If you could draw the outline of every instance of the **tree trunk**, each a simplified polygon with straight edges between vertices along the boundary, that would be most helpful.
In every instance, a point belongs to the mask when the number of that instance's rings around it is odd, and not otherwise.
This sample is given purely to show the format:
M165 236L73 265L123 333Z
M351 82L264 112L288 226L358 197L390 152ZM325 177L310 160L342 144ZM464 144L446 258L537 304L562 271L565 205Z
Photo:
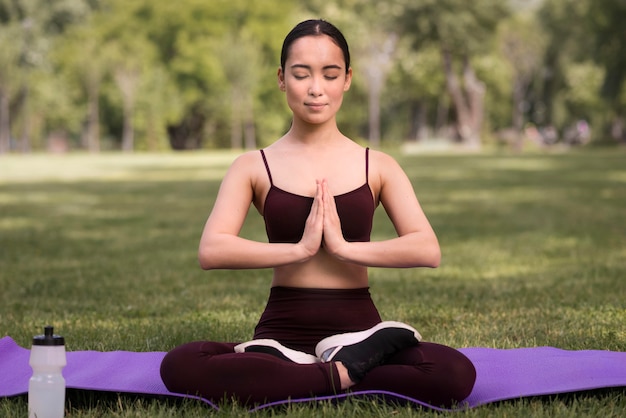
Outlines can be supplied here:
M514 83L513 92L512 124L515 135L515 140L513 146L516 151L522 151L523 147L523 137L522 133L524 121L523 109L524 103L525 87L520 79L516 79Z
M423 101L419 101L414 103L412 107L412 113L411 128L410 137L417 141L425 140L428 136L428 124L427 119L428 109L426 103Z
M134 107L132 103L125 103L123 107L124 109L123 134L122 132L122 150L126 152L132 152L134 149L134 132L133 119Z
M611 135L612 139L613 139L619 143L626 143L626 134L624 118L618 116L614 118L611 124Z
M88 100L87 123L83 140L83 146L90 152L100 152L100 139L99 109L99 83L93 83L88 90Z
M139 73L135 70L127 68L120 68L115 72L114 76L116 83L121 93L123 104L123 115L122 150L126 152L131 152L134 148L134 125L133 121L135 104L135 99L137 87L139 80Z
M23 110L23 122L22 133L20 143L21 148L21 152L28 153L32 151L32 145L31 141L32 131L32 126L31 113L27 103Z
M370 78L369 97L369 107L368 111L369 123L369 143L371 147L376 148L380 146L381 134L380 113L380 101L383 81L381 77L376 80L374 76Z
M158 143L158 136L157 132L155 128L156 124L155 121L156 119L153 114L152 110L150 110L147 117L148 121L146 128L147 146L148 151L155 151L159 148Z
M435 135L439 137L444 137L444 133L448 125L449 112L450 108L449 99L447 95L441 95L438 100L436 121L435 130Z
M463 77L464 85L461 84L457 75L452 67L452 57L449 51L444 50L442 53L446 78L446 84L448 92L451 97L456 112L457 120L457 132L462 143L472 148L480 148L480 132L484 116L484 106L485 86L476 76L467 56L463 61Z
M472 131L468 140L469 145L473 147L479 148L481 144L480 137L484 116L484 100L486 88L483 82L478 79L469 61L468 57L464 57L464 68L463 72L466 92L470 106L471 127Z
M0 86L0 154L7 153L10 149L10 129L9 98L8 93L6 89Z
M203 112L197 108L193 108L178 125L169 125L167 128L168 135L171 147L175 150L182 150L193 149L202 143L202 136L206 123L205 116Z
M244 125L244 137L245 145L246 149L251 150L256 149L256 133L254 116L253 103L253 98L251 94L249 94L245 104L247 104L245 113L243 117Z
M241 149L243 145L242 114L241 105L241 94L239 90L235 87L233 87L231 99L231 149Z
M368 125L369 131L368 138L370 146L375 148L380 145L381 137L381 97L384 86L393 61L392 60L396 48L398 37L395 33L379 33L372 36L369 44L364 50L365 57L364 62L365 72L368 88Z

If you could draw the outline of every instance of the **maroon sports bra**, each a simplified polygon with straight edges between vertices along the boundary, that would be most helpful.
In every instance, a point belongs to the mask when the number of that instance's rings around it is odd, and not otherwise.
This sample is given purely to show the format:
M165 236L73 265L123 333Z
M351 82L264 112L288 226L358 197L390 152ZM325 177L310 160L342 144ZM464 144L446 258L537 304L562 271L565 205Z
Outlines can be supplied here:
M263 217L265 221L266 231L270 243L296 243L300 241L304 231L306 219L309 215L314 198L288 192L279 188L274 185L268 163L264 151L260 150L268 175L271 185L265 200ZM365 163L365 183L357 189L335 196L337 211L341 222L342 232L345 239L352 242L365 242L370 241L375 206L368 180L369 156L369 148L366 148Z

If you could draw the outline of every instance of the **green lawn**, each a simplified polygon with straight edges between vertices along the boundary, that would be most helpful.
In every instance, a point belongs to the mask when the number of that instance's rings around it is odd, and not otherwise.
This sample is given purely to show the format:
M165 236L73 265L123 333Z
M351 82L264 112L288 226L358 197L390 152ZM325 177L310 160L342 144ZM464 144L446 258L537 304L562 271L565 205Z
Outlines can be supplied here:
M250 339L257 319L264 306L270 281L270 270L201 272L196 260L197 243L221 179L234 153L196 153L192 154L136 155L0 156L0 336L9 335L24 347L49 322L66 338L67 350L113 350L164 351L189 340L202 339L241 341ZM371 269L371 291L384 318L413 323L426 339L458 347L480 346L506 348L550 345L565 349L626 349L626 152L615 149L547 155L421 155L397 157L415 184L415 190L440 239L444 258L439 270ZM447 415L477 417L626 416L626 389L618 389L582 394L512 401ZM195 402L173 402L113 395L69 393L67 417L251 416L242 408L231 405L216 413ZM422 410L354 401L339 405L298 406L261 412L256 416L383 416L406 417L424 415ZM25 417L26 396L0 400L0 417ZM252 210L243 235L256 239L265 240L262 219ZM383 239L394 232L379 207L372 239Z

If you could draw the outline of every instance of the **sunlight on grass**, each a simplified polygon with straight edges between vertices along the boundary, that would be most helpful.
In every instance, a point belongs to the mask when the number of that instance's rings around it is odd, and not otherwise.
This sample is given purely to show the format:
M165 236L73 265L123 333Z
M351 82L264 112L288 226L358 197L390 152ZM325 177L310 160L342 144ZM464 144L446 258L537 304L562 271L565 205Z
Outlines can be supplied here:
M606 176L607 180L620 182L625 183L626 183L626 172L622 171L612 171L608 170L606 174Z
M224 151L225 152L193 153L183 156L170 153L166 154L100 154L96 155L82 154L58 155L15 155L3 156L0 168L0 183L26 183L44 181L81 181L86 180L119 181L132 180L143 177L156 181L172 181L184 179L220 179L223 175L225 170L239 153ZM28 166L28 170L23 169Z

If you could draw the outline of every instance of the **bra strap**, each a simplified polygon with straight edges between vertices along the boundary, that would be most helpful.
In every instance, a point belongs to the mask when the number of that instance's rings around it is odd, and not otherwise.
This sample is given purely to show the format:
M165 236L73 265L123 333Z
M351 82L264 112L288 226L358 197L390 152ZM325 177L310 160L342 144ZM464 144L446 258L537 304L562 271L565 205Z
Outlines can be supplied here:
M366 150L366 183L368 183L369 179L368 173L369 171L369 147L367 147Z
M268 163L266 159L265 153L264 153L263 149L260 149L260 152L262 156L266 169L269 179L271 185L273 185L273 182L271 174Z

